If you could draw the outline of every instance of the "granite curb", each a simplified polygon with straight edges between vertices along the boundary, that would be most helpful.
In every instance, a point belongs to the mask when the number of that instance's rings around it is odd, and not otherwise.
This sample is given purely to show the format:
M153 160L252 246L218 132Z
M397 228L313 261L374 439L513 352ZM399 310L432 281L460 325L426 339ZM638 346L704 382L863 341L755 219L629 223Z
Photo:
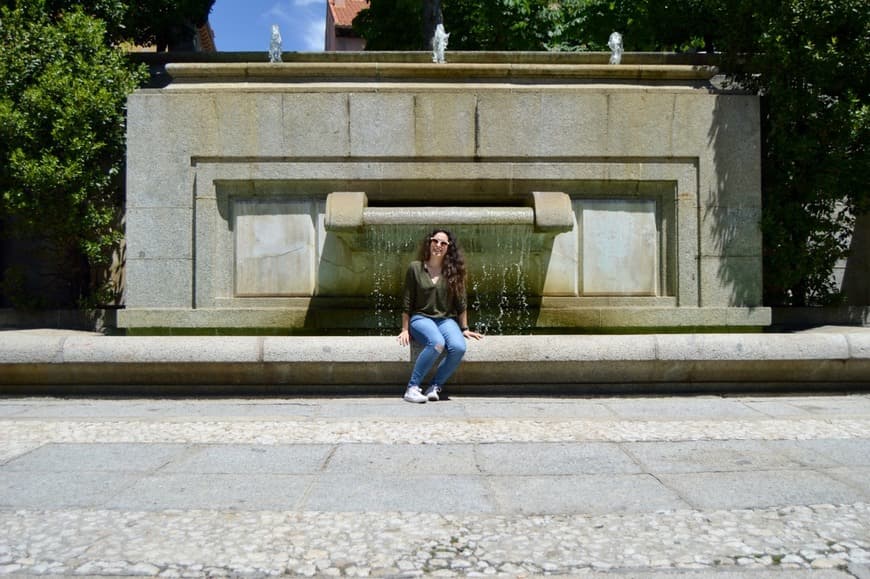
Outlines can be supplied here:
M482 341L470 342L464 363L452 383L465 394L475 393L478 386L498 384L521 393L553 391L573 393L668 390L683 391L817 388L861 390L870 385L870 331L855 328L830 329L788 334L688 334L488 336ZM108 336L94 333L51 331L0 331L0 381L2 394L45 391L26 387L72 387L78 393L88 392L87 388L138 385L171 386L182 393L200 393L195 386L266 386L297 394L360 391L376 392L406 380L412 354L392 337L306 336Z

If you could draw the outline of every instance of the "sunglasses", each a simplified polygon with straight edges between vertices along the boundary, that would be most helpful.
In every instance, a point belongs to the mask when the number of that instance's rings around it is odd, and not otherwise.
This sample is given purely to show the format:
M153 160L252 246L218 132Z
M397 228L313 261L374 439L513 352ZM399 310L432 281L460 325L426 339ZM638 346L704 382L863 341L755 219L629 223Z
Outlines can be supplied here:
M430 238L430 242L438 246L442 247L446 247L450 245L450 241L445 241L434 238Z

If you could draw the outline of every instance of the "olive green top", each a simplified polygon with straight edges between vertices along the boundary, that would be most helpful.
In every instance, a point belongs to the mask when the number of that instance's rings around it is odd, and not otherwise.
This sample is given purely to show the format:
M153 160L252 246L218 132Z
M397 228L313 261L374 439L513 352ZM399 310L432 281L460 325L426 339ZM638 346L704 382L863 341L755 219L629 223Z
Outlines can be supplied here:
M437 284L433 282L421 261L413 261L408 268L405 281L403 300L403 312L410 315L419 314L433 318L455 317L462 313L467 308L466 295L451 298L445 277L440 275Z

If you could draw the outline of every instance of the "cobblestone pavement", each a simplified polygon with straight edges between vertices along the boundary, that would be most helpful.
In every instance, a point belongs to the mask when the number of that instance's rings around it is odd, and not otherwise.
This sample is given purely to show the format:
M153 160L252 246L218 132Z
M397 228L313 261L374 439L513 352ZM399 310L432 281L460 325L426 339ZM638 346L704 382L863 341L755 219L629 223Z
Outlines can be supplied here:
M870 577L870 396L578 398L463 398L415 406L396 399L100 399L0 398L0 575L160 576L178 577L294 575L307 576L511 576L616 573L626 576Z

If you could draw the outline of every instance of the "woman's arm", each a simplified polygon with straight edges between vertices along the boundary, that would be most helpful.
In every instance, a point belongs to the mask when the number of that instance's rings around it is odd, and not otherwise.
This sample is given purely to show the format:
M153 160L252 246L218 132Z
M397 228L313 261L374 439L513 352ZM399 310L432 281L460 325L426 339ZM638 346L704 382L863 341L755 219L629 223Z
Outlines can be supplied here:
M461 312L458 317L459 325L464 337L471 338L478 340L482 339L483 335L476 332L470 330L468 326L467 309Z
M404 346L408 345L410 341L409 330L409 323L410 315L406 312L402 312L402 328L398 338L400 345Z

